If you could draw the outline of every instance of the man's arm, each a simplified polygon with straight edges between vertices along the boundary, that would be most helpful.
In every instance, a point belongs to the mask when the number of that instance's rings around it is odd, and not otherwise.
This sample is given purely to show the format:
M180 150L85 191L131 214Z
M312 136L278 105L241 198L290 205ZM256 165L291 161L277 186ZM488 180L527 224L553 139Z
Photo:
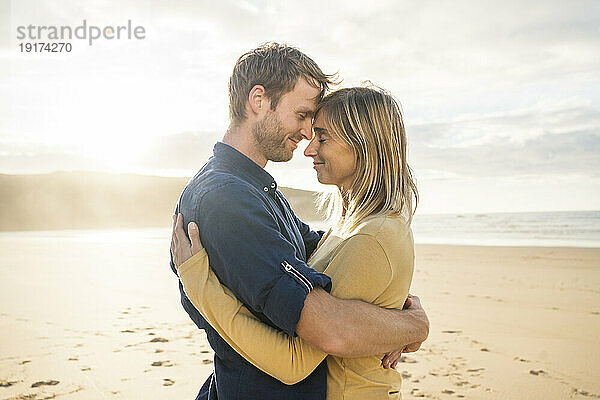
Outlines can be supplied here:
M323 272L331 277L334 284L330 295L322 291L314 290L307 296L299 323L296 329L298 335L314 346L328 353L346 357L357 357L386 353L405 348L407 345L425 340L428 334L428 320L418 301L411 309L400 311L408 295L414 267L414 247L409 230L405 236L395 236L395 250L392 255L387 253L379 240L374 236L367 234L357 234L345 240L342 246Z
M386 309L358 300L339 299L320 289L315 289L307 296L299 322L296 328L297 334L313 346L327 353L342 357L351 358L381 354L396 350L416 342L422 342L427 339L429 332L429 322L426 314L423 309L413 306L405 310Z
M350 357L380 354L396 350L427 336L427 324L423 324L424 313L403 311L401 322L395 318L397 311L380 309L374 305L337 299L315 288L322 286L327 288L330 284L330 278L313 270L302 261L295 258L295 249L279 232L277 223L265 208L260 199L253 196L247 189L234 185L228 185L206 195L195 218L186 217L186 222L196 219L200 228L200 234L217 276L238 298L255 310L261 311L278 327L293 337L297 333L315 347L330 353ZM395 330L399 328L404 330L400 336ZM404 335L411 339L405 340Z
M226 286L245 304L253 311L264 314L274 326L293 336L307 294L316 287L323 287L329 290L331 285L330 278L310 268L296 256L296 248L282 234L272 211L255 190L243 183L232 181L204 194L201 198L186 215L186 207L181 207L186 224L191 221L197 222L202 239L214 270L220 281Z
M291 385L298 383L310 375L325 358L326 354L312 347L298 337L291 337L281 331L264 324L243 305L226 287L221 284L209 265L207 253L203 249L178 267L179 276L189 298L194 306L218 333L234 350L257 368L286 384Z

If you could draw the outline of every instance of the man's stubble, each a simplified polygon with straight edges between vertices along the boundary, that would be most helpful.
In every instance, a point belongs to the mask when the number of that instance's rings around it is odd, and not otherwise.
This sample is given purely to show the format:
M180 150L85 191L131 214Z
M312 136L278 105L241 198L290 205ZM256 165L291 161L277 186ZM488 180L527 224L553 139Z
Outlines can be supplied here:
M282 124L277 115L273 111L269 111L262 120L256 122L252 128L252 134L261 152L266 159L275 162L286 162L292 159L293 153L286 146L288 135L284 133Z

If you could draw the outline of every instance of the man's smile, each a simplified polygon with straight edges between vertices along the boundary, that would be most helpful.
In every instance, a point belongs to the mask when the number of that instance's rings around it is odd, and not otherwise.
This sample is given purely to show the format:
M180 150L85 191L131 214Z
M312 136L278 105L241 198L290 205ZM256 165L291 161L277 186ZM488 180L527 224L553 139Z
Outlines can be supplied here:
M296 149L298 147L298 143L299 143L301 139L302 141L301 137L300 139L296 139L291 137L287 139L292 143L294 149Z

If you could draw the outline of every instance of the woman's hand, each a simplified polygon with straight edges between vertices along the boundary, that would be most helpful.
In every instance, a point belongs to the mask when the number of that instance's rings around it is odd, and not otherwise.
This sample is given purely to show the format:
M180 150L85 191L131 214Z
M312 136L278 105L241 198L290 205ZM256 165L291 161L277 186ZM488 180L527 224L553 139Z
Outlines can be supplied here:
M389 368L395 369L403 353L408 353L415 352L419 350L422 342L416 342L406 346L402 349L388 353L385 356L382 360L382 365L385 369ZM415 296L409 294L403 306L404 310L412 308L422 308L419 297Z
M171 251L174 264L178 267L194 255L204 249L200 240L198 227L193 221L188 224L189 241L183 228L183 215L180 213L176 215L173 215L173 228L171 242Z

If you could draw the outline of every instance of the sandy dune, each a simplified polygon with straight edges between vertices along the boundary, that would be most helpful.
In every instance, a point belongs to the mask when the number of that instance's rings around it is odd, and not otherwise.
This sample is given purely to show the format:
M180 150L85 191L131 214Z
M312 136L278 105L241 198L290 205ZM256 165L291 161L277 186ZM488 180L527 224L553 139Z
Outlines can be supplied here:
M123 231L28 233L0 233L0 399L192 399L212 367L212 353L203 334L190 322L179 304L176 279L167 266L168 229ZM420 295L429 313L432 325L430 338L419 352L407 355L397 367L404 374L403 394L405 399L425 397L435 399L592 399L600 396L600 249L470 247L426 245L417 248L417 264L413 292Z

